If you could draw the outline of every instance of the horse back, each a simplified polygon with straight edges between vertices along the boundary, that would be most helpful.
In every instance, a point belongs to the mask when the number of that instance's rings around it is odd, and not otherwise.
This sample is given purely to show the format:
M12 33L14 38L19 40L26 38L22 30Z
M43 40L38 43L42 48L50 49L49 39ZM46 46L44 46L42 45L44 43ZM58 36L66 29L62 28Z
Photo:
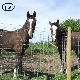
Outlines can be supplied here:
M78 45L79 45L80 45L80 36L80 32L75 32L71 33L71 48L73 49L75 49L73 48L78 49ZM80 50L80 46L79 46L79 48Z
M0 48L11 48L12 45L10 45L14 43L11 42L13 38L11 37L13 32L12 31L8 31L6 30L0 29Z

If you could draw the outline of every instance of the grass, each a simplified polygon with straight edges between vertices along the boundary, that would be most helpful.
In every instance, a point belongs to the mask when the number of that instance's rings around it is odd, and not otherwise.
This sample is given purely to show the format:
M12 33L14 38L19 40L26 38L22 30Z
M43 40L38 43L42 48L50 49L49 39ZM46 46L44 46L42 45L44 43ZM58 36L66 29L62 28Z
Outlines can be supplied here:
M24 54L27 55L36 54L40 54L49 55L47 54L52 55L53 52L56 53L60 54L58 53L58 49L50 44L45 43L43 44L39 44L31 45L33 44L29 45L28 49L24 52L28 54ZM6 51L2 49L2 54L5 55L15 55L17 54L12 52ZM56 44L55 42L54 45Z
M58 50L56 46L56 43L54 41L54 46L48 43L40 44L36 44L34 45L30 44L28 48L25 52L26 53L28 53L24 55L38 54L50 55L54 55L52 54L53 52L55 56L57 54L59 54ZM2 49L2 54L5 55L16 55L16 52L13 53L13 52L6 51ZM71 51L71 56L76 56L75 52L73 51ZM64 55L64 50L63 53Z
M59 73L55 76L54 74L52 75L44 74L46 73L35 72L35 75L34 72L30 72L28 71L24 73L26 73L26 76L23 72L23 80L67 80L67 74ZM11 73L4 74L1 76L0 74L0 80L13 80L13 75L12 71ZM71 76L71 80L80 80L80 72L75 70L76 71L72 71ZM16 78L18 79L14 79L15 80L20 80L20 78Z
M13 55L16 55L16 52L10 52L3 49L2 50L2 54L5 55L11 55L9 56Z
M45 43L44 44L40 44L30 45L28 48L25 52L27 53L31 53L32 50L32 53L42 53L40 54L44 53L44 55L50 53L48 54L53 53L54 50L55 53L58 52L57 48L51 45L52 44ZM54 44L55 44L55 43L54 42Z

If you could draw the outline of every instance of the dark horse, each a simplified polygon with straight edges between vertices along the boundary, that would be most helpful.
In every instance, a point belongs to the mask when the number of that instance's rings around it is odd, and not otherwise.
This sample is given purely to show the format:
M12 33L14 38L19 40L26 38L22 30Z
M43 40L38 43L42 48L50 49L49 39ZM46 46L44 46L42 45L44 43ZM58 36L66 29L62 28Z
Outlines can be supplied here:
M61 63L61 68L60 72L64 72L64 68L63 57L63 51L65 51L65 63L66 61L66 55L67 57L66 51L67 47L66 49L67 45L66 47L67 43L67 30L66 30L59 25L59 20L56 21L58 22L51 23L49 20L49 24L51 25L50 31L51 29L51 33L53 36L53 33L57 33L55 35L56 41L57 47L58 45L58 50L60 55ZM75 32L71 33L71 50L74 50L77 55L78 59L79 64L80 63L80 57L79 52L80 48L79 43L80 45L80 32ZM80 65L79 65L79 66L80 66Z
M0 54L2 49L12 52L16 52L17 53L18 61L16 66L16 70L17 69L19 65L19 76L21 80L22 80L22 58L26 49L28 48L29 44L29 38L30 40L33 36L34 30L35 30L36 22L36 17L35 19L36 15L36 12L34 11L33 15L30 15L28 10L27 15L27 19L25 23L21 29L18 29L14 31L9 31L1 29L0 30Z

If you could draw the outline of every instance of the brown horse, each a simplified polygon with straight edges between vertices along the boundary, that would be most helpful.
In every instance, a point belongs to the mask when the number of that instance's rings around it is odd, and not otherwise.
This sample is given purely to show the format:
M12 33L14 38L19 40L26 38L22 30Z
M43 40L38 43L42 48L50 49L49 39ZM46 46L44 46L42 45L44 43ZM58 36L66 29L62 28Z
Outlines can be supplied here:
M56 21L58 22L51 23L49 20L49 24L51 25L50 31L51 29L51 32L52 36L54 32L55 33L56 43L58 47L59 55L60 53L61 64L61 68L60 72L64 72L64 68L63 57L63 51L65 51L65 63L66 61L66 56L67 56L66 52L67 38L67 30L66 30L59 25L59 20ZM80 45L80 32L75 32L71 33L71 50L74 50L77 55L78 59L78 63L80 63L80 57L79 52L80 48L79 43ZM79 66L80 68L80 65L78 65ZM66 71L67 73L67 70Z
M16 70L17 69L19 65L19 76L21 80L22 80L22 58L26 49L28 48L29 44L29 38L30 40L33 36L34 30L35 30L36 22L36 18L35 20L36 14L35 10L32 16L31 14L30 16L29 12L28 10L27 15L27 19L25 23L21 29L18 29L14 31L9 31L1 29L0 30L0 54L2 49L12 52L16 52L17 53L18 61L16 66Z

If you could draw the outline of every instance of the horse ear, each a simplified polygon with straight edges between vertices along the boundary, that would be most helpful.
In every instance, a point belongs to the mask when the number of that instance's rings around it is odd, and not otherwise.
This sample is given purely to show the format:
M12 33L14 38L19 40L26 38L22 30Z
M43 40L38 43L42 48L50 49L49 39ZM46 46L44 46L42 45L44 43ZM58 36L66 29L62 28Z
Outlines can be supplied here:
M59 24L59 20L57 20L57 24Z
M50 26L51 24L51 22L49 21Z
M36 12L34 10L33 16L36 17Z
M29 15L29 10L27 13L27 18L29 18L30 14Z

